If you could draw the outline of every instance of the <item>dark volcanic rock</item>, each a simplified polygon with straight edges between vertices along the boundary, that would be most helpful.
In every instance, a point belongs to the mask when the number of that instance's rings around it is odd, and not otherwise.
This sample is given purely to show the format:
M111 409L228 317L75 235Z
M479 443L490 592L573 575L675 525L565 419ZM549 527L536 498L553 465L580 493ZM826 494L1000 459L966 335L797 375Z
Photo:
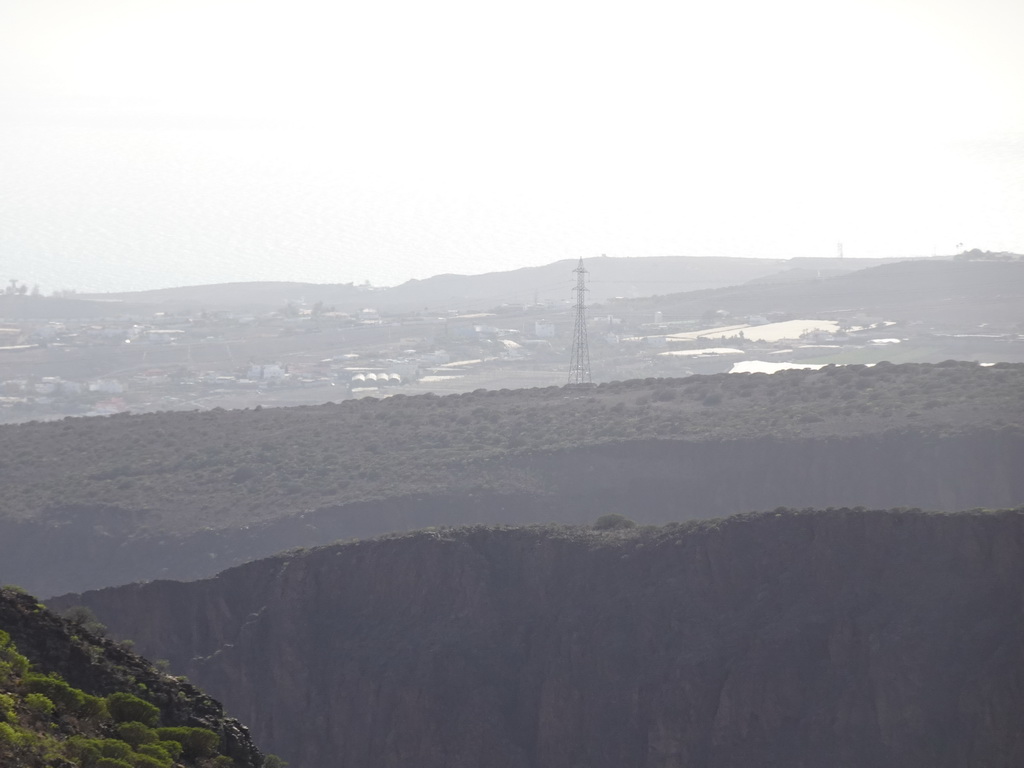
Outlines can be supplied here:
M716 521L609 532L570 528L440 530L288 554L229 570L210 580L190 583L156 582L66 597L55 604L85 603L118 633L195 679L251 724L262 743L303 767L567 768L716 766L998 768L1024 765L1024 510L949 514L842 510L750 514Z

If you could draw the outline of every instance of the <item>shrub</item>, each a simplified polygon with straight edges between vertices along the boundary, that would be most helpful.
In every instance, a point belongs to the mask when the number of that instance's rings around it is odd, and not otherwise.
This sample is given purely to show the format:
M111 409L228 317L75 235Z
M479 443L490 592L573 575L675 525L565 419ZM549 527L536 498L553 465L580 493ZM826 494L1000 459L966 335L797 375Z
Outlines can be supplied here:
M26 657L18 653L10 638L9 634L0 629L0 679L20 678L27 674L31 664Z
M177 741L171 740L162 740L153 745L145 745L139 749L146 754L150 754L149 749L155 746L165 751L170 757L172 761L176 760L181 756L183 748L181 744Z
M104 739L94 740L101 757L122 760L129 760L133 751L129 745L119 739Z
M0 722L13 721L15 717L14 706L14 699L10 696L6 694L0 694Z
M162 745L168 742L152 743L138 745L136 750L138 754L146 756L156 761L163 766L169 766L173 764L174 759L180 752L180 746L175 742L169 742L174 744L175 750L172 758L172 753Z
M94 763L94 768L133 768L131 763L115 758L101 757Z
M105 700L99 697L84 693L82 695L82 704L78 713L82 717L91 717L104 718L109 717Z
M149 755L137 754L133 758L134 768L169 768L172 764L170 760L162 761Z
M616 530L632 528L637 525L634 521L618 513L611 513L600 516L593 525L594 530Z
M116 731L119 739L137 749L141 745L146 744L150 744L157 741L157 735L155 731L140 722L131 721L122 723L118 725Z
M23 684L29 692L43 694L59 709L77 713L83 708L85 694L71 686L57 675L43 675L31 673L23 677Z
M156 725L159 718L159 711L157 707L133 695L121 692L117 692L106 697L106 704L108 712L115 722L137 722L150 726Z
M61 615L76 626L98 635L104 635L107 628L100 622L92 611L88 607L79 605L70 607Z
M178 742L182 748L182 754L187 758L195 759L209 756L214 753L219 743L219 736L212 731L203 728L185 727L166 727L157 729L157 733L160 739Z
M50 716L54 711L54 703L46 696L39 693L30 693L25 696L24 702L28 709L34 714L41 716Z
M101 756L98 739L89 739L79 735L76 735L69 738L64 745L64 750L67 755L79 764L83 766L92 766Z
M12 726L5 722L0 722L0 746L16 746L21 743L21 739L20 735Z

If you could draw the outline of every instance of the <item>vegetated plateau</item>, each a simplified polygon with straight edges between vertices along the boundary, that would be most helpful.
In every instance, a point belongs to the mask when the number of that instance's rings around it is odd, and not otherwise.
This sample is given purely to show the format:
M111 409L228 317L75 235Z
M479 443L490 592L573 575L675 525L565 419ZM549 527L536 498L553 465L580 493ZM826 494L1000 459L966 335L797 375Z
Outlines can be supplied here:
M197 578L282 549L437 525L477 523L584 522L606 512L624 511L644 523L657 523L782 506L916 506L945 510L1014 506L1024 497L1024 365L950 363L830 367L821 370L612 382L589 389L558 388L359 400L313 407L119 416L0 426L0 462L5 492L0 520L0 577L43 596L157 577Z
M56 605L85 604L120 635L198 681L249 722L260 742L304 768L571 768L663 768L783 765L798 768L1016 768L1024 763L1024 609L1024 507L1011 510L931 514L915 510L786 510L656 527L632 527L622 518L604 517L595 528L563 527L439 529L288 553L225 571L213 579L188 583L160 581L59 598Z
M0 765L12 768L253 768L281 764L278 760L266 760L253 744L247 729L234 719L225 717L222 706L182 679L171 677L128 650L127 646L99 636L88 627L97 625L81 610L77 622L58 618L25 592L0 587Z

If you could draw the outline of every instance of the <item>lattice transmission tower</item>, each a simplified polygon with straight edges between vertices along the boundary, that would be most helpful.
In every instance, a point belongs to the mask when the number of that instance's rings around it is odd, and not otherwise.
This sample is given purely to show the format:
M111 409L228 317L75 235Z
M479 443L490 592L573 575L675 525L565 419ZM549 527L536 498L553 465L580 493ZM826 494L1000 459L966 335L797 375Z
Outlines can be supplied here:
M592 384L588 339L587 335L585 294L588 290L585 284L587 272L581 256L578 265L574 271L577 276L577 282L574 291L576 295L576 307L575 322L568 383L572 385L588 385Z

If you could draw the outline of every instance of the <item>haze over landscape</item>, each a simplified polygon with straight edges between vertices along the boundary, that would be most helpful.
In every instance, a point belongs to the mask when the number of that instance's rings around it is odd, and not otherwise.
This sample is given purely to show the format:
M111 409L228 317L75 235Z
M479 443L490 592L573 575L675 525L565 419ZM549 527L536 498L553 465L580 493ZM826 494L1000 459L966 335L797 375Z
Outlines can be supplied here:
M1024 4L1007 0L923 0L694 4L245 2L239 0L0 0L0 766L23 768L466 768L1021 768L1024 758L1024 123Z
M475 274L586 256L717 255L755 257L834 256L841 241L848 257L954 254L963 248L1024 252L1024 87L1024 10L1013 0L808 2L701 4L646 2L625 6L560 2L497 6L463 2L375 4L222 0L171 2L37 0L0 6L0 272L45 290L115 291L252 280L393 284L442 273Z

